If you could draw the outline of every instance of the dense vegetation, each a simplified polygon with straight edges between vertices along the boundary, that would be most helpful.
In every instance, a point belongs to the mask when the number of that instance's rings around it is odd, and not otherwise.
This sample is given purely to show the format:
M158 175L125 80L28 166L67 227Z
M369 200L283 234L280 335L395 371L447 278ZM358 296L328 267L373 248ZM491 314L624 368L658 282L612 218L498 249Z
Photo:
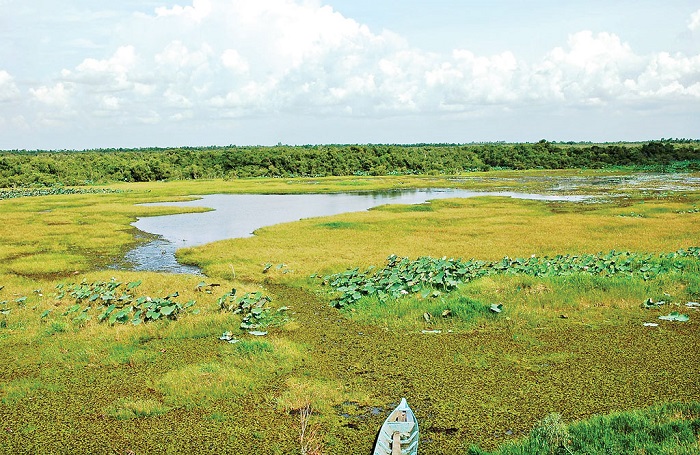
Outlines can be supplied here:
M656 257L628 252L611 251L606 253L575 255L559 255L555 257L540 257L533 255L528 258L504 258L498 261L468 260L422 257L413 261L393 255L387 259L388 265L375 273L374 266L362 273L356 268L324 277L324 281L341 294L334 300L334 306L342 308L368 296L376 296L384 303L390 298L398 298L403 295L421 293L424 298L430 295L439 296L441 291L452 291L463 283L490 275L501 274L538 276L566 276L578 273L610 277L621 274L627 276L639 276L646 281L659 274L693 265L700 259L700 247L690 247L676 252L662 254Z
M700 175L638 174L615 170L495 171L459 176L412 176L222 179L123 184L73 189L64 186L9 188L0 199L0 403L0 453L193 453L349 454L369 452L380 424L402 396L407 398L420 422L420 454L510 455L553 454L697 454L700 438L700 386L697 380L700 320L700 210ZM385 190L452 186L478 191L551 192L562 190L596 197L585 202L537 201L488 196L465 199L442 199L419 205L396 205L261 228L253 236L178 250L178 261L200 267L205 276L125 270L120 264L125 252L138 241L131 223L140 217L205 210L197 207L169 207L142 203L190 199L196 194L273 192L288 193ZM70 153L66 160L101 152Z
M0 151L0 188L33 185L78 185L121 181L132 182L210 178L266 177L303 177L404 174L453 174L477 170L504 169L550 169L599 168L615 166L649 166L665 170L670 167L700 170L700 143L687 141L659 141L630 144L555 144L543 140L536 143L507 144L503 143L471 144L354 145L275 146L180 148L118 149L80 151Z

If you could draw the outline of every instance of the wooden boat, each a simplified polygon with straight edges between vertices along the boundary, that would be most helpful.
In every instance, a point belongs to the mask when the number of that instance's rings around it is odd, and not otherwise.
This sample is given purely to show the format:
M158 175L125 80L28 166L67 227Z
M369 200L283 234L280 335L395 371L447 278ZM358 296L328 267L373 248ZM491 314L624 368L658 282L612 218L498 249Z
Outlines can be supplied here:
M407 403L406 399L402 398L400 403L389 415L380 429L376 439L374 448L373 455L417 455L419 437L419 430L418 423L413 412Z

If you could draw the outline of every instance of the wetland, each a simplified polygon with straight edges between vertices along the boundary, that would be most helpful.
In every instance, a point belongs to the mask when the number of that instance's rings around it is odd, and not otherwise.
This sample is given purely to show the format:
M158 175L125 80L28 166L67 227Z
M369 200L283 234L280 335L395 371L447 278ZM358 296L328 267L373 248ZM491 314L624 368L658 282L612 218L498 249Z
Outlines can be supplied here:
M201 196L195 200L186 202L154 203L154 205L182 207L205 207L211 211L139 218L132 226L156 238L129 251L126 256L126 262L132 264L133 269L179 273L199 273L196 268L178 263L174 255L177 248L197 246L221 240L252 236L255 230L267 226L308 218L335 215L366 210L386 204L424 204L431 200L454 198L469 198L483 196L497 196L532 200L581 202L591 199L587 196L577 195L520 193L504 191L500 192L476 191L437 188L425 190L315 194L217 194Z
M105 192L29 196L0 201L4 222L0 228L0 377L1 452L116 453L368 453L385 414L405 396L421 424L420 453L537 453L526 448L552 415L561 415L571 439L540 453L629 453L640 426L654 436L646 451L697 454L700 390L696 378L700 355L700 312L690 303L699 301L700 176L588 171L496 171L453 176L337 177L305 179L253 179L113 184ZM243 196L273 201L303 193L394 191L431 188L430 203L378 200L374 206L328 213L295 212L282 221L264 215L265 223L216 239L189 221L178 222L204 238L182 246L183 233L152 230L139 223L224 214L212 199ZM177 264L204 274L109 268L139 243L139 230L157 233L177 247ZM595 203L503 197L503 192L594 197ZM437 188L481 192L477 198L456 197ZM223 219L243 219L241 207ZM284 202L270 213L284 212L291 204ZM259 200L249 210L261 213Z

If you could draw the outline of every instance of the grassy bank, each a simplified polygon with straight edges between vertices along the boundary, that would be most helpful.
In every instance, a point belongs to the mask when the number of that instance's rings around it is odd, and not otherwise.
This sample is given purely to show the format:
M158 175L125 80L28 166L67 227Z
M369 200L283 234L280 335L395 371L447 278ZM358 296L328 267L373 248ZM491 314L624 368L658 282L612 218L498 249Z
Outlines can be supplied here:
M633 186L619 174L542 172L486 173L458 179L393 177L218 181L118 185L101 194L61 194L0 201L5 223L0 227L0 344L1 452L90 453L218 452L225 453L368 453L385 414L405 395L421 422L421 453L669 453L693 453L697 448L699 387L696 380L700 349L700 314L685 303L700 300L700 274L696 260L647 277L623 273L610 276L575 273L549 276L496 274L465 281L454 290L382 300L369 296L339 310L330 305L338 290L323 284L323 277L351 268L384 267L388 255L473 258L477 260L621 251L653 256L699 245L698 191L668 189L663 182ZM494 198L437 201L419 206L387 206L365 212L305 220L258 230L256 236L179 251L180 260L202 266L206 277L108 270L135 241L130 223L140 216L179 212L183 209L136 205L218 192L311 192L456 186L485 190L545 191L574 181L577 193L602 194L599 178L603 177L607 196L593 203L557 203ZM251 335L239 325L247 313L241 300L250 291L270 298L260 309L263 336ZM138 305L165 300L158 319L134 324ZM659 320L674 311L690 316L687 322ZM113 282L123 283L113 296L95 284ZM227 331L235 343L220 339ZM109 319L123 309L125 318ZM88 288L83 298L74 290ZM234 287L237 295L223 298Z

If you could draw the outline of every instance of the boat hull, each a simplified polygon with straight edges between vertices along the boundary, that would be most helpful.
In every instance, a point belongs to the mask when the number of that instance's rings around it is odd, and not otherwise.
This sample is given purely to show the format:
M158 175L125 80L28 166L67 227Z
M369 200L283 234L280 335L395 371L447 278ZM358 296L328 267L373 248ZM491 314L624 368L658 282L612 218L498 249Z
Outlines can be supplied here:
M418 422L413 412L407 403L405 398L402 398L401 402L390 414L385 421L380 429L376 439L374 449L372 455L416 455L418 450L419 434L419 429Z

